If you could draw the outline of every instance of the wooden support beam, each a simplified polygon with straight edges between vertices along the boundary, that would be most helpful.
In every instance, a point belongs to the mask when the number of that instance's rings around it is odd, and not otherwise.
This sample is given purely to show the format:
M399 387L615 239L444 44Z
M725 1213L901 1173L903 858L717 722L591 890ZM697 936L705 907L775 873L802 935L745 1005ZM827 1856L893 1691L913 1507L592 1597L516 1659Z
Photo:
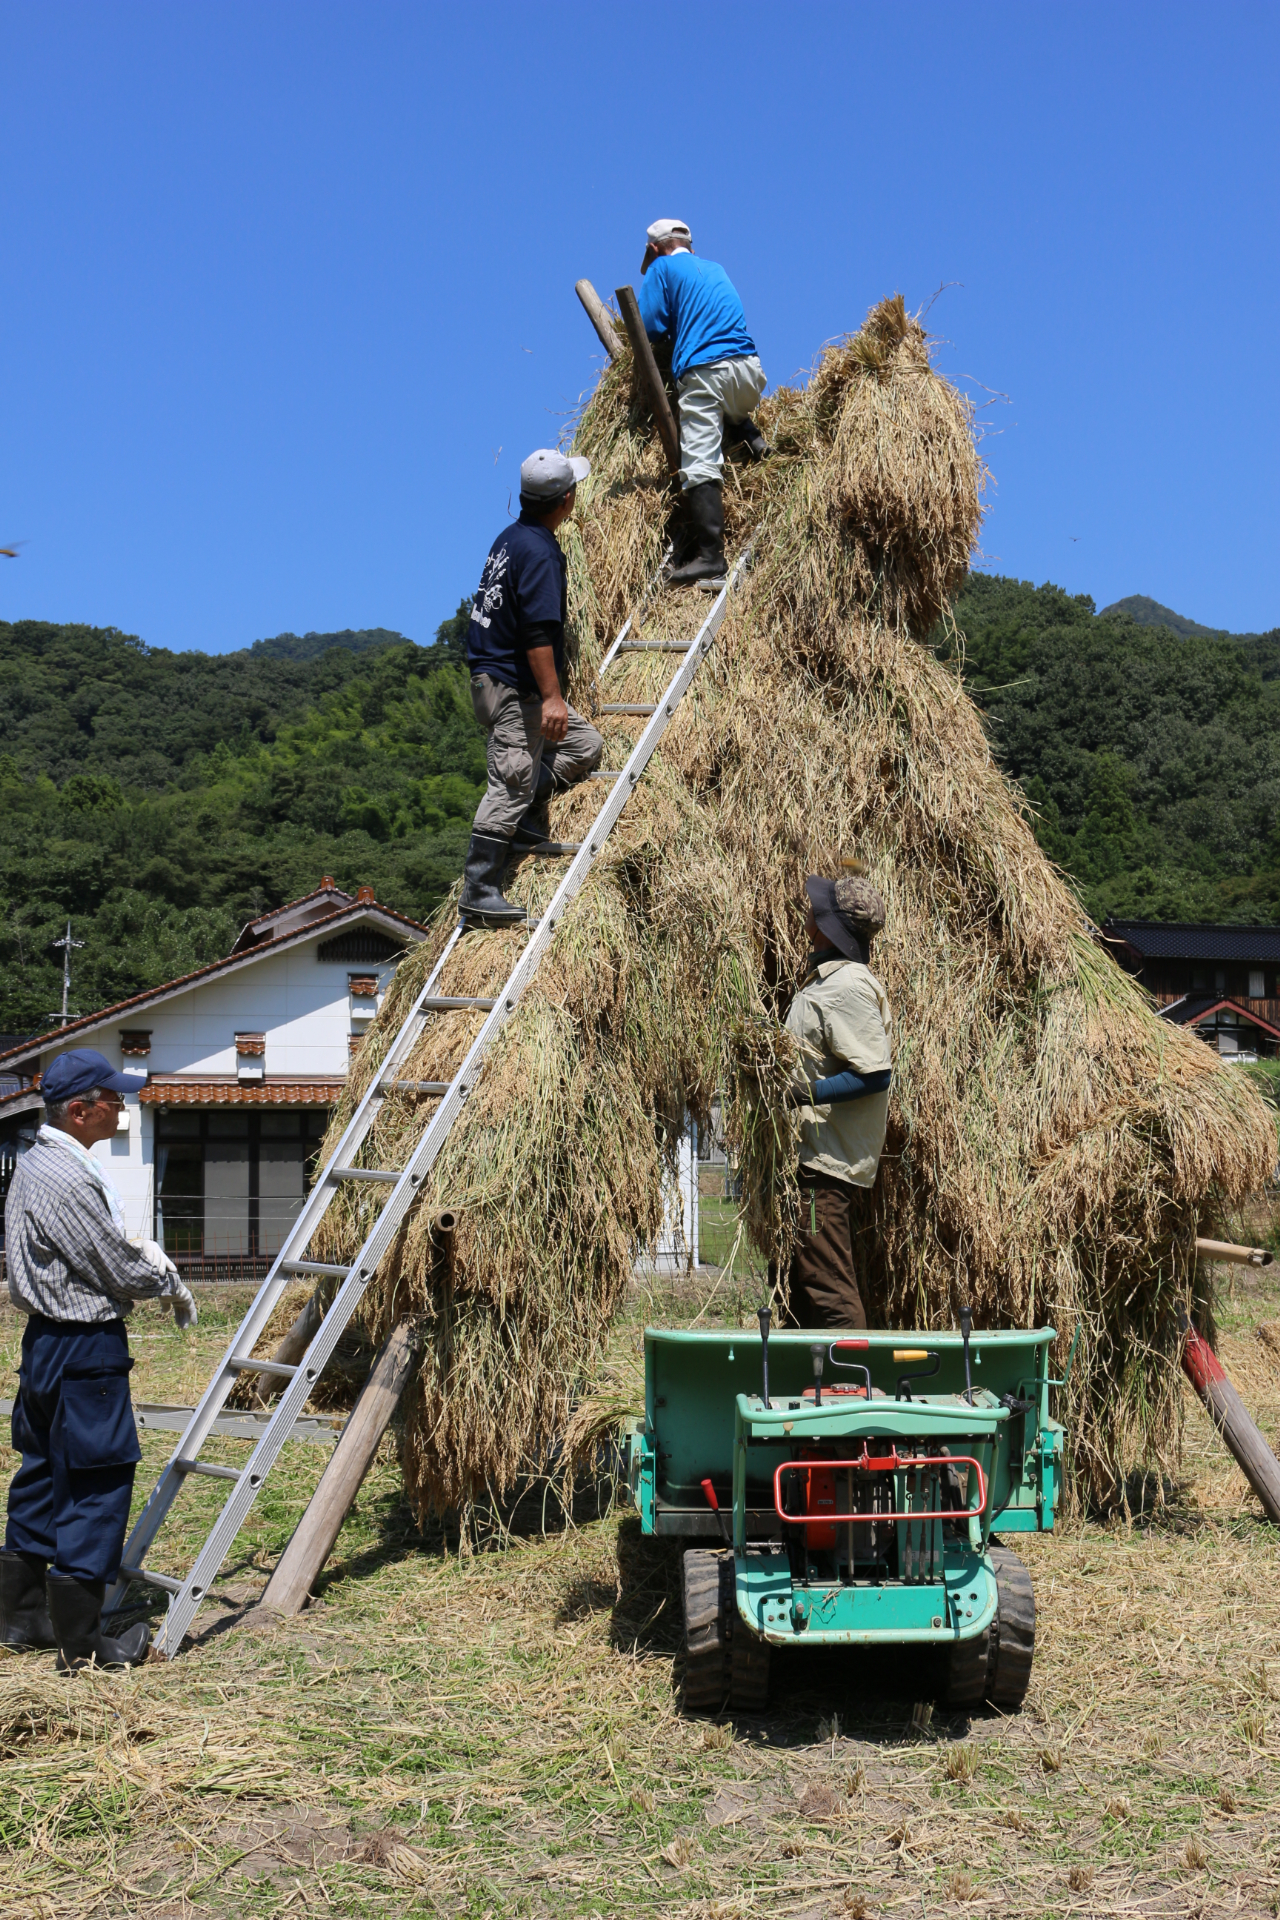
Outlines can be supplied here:
M615 363L621 352L621 343L612 322L612 318L590 281L584 278L575 282L575 291L611 361Z
M328 1557L410 1377L415 1356L412 1326L407 1321L399 1323L379 1350L370 1373L314 1493L263 1594L260 1606L285 1615L295 1615L302 1610Z
M410 1322L398 1322L375 1357L371 1370L302 1518L276 1566L259 1605L285 1615L296 1615L305 1605L315 1581L334 1547L337 1536L412 1374L417 1350ZM440 1295L447 1317L452 1301L454 1244L457 1216L451 1209L436 1214L431 1226L433 1289Z
M1251 1417L1211 1348L1183 1315L1185 1338L1183 1368L1271 1521L1280 1526L1280 1462Z
M270 1356L272 1363L296 1366L300 1363L323 1320L327 1302L320 1285L311 1295ZM265 1407L276 1394L283 1390L283 1380L273 1381L270 1375L260 1375L249 1398L252 1406Z
M1198 1237L1195 1244L1196 1258L1212 1261L1243 1264L1264 1267L1273 1263L1273 1256L1269 1249L1220 1242Z
M636 373L650 406L665 452L669 470L673 475L679 472L680 464L678 432L659 370L640 315L637 298L633 288L628 285L615 290L615 296L631 343Z

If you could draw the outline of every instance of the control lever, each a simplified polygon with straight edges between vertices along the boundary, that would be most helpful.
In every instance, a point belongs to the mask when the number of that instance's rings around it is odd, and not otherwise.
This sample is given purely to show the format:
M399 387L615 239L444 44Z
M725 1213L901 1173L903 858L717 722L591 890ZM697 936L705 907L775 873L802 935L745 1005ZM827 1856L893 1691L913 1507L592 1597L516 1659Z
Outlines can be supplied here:
M762 1347L762 1403L765 1410L770 1410L768 1374L768 1347L771 1317L771 1309L767 1306L757 1311Z
M892 1356L895 1363L900 1364L931 1360L933 1364L913 1373L901 1375L898 1379L896 1397L900 1400L912 1400L910 1381L931 1377L940 1371L941 1362L939 1350L913 1349L895 1349Z
M719 1529L726 1546L732 1546L732 1540L712 1482L710 1478L704 1478L701 1482L701 1488L708 1503L715 1514Z
M837 1353L845 1351L855 1351L869 1354L870 1344L868 1339L858 1339L849 1338L834 1341L828 1349L828 1356L833 1367L860 1373L865 1383L865 1393L868 1403L872 1398L872 1385L869 1365L837 1360Z
M825 1349L822 1343L812 1343L811 1348L812 1363L815 1385L815 1407L821 1407L822 1382L825 1354Z
M959 1314L963 1342L964 1369L966 1382L965 1397L969 1405L973 1406L973 1397L971 1379L970 1350L970 1340L972 1328L972 1310L968 1304L961 1306Z

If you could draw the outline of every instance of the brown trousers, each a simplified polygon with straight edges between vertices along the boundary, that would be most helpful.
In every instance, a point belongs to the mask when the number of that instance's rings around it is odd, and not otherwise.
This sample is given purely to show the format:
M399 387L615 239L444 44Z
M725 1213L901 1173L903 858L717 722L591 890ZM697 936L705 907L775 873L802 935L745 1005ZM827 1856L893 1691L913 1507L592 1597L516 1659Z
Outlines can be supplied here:
M803 1167L799 1172L800 1220L789 1276L787 1325L805 1328L863 1329L868 1323L857 1281L854 1260L852 1210L856 1190L847 1183Z

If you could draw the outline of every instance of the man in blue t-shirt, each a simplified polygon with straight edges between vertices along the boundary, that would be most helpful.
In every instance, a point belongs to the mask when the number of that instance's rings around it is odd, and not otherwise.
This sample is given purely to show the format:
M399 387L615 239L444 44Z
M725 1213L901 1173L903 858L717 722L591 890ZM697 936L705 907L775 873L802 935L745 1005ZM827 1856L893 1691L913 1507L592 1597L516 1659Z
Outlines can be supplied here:
M588 460L541 448L521 465L520 516L493 541L471 611L467 650L474 710L487 735L488 789L475 815L460 904L464 918L494 925L524 920L524 910L503 898L500 882L512 854L559 852L550 840L547 810L551 793L585 779L600 763L603 736L563 699L564 632L567 609L567 564L555 534L574 511L577 484L591 472Z
M668 576L677 585L720 580L725 572L722 479L723 446L743 445L751 459L762 459L769 450L751 416L767 381L746 324L741 300L722 266L694 257L690 230L684 222L664 218L650 225L642 268L641 316L650 339L672 336L672 370L678 393L682 485L694 544L693 553Z

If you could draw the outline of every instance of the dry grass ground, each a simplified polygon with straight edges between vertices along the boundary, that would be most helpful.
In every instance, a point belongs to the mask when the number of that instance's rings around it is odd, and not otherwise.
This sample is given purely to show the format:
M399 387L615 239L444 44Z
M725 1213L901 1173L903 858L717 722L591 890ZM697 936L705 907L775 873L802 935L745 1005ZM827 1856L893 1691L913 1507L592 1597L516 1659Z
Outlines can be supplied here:
M799 1659L781 1670L770 1717L740 1724L683 1721L677 1712L678 1614L672 1554L646 1546L625 1511L467 1556L415 1533L390 1446L365 1486L318 1605L294 1623L261 1624L248 1609L324 1462L321 1448L290 1445L182 1659L127 1675L59 1680L43 1655L0 1658L0 1914L26 1917L361 1914L799 1916L1001 1914L1250 1915L1280 1912L1280 1625L1275 1535L1194 1405L1182 1480L1131 1522L1095 1520L1028 1544L1040 1611L1040 1648L1027 1712L911 1726L912 1706L929 1695L929 1669L901 1658ZM1253 1328L1280 1318L1280 1290L1240 1273L1221 1313L1223 1358L1273 1442L1280 1436L1280 1356ZM187 1340L152 1308L134 1316L137 1399L193 1399L238 1302L224 1295ZM692 1315L687 1293L664 1303L635 1298L615 1337L634 1346L647 1314ZM193 1546L203 1487L191 1488L187 1536L171 1539L172 1565ZM146 1435L140 1498L164 1457L165 1435ZM748 1311L733 1281L717 1295L707 1319ZM21 1325L0 1323L0 1349L12 1371Z

